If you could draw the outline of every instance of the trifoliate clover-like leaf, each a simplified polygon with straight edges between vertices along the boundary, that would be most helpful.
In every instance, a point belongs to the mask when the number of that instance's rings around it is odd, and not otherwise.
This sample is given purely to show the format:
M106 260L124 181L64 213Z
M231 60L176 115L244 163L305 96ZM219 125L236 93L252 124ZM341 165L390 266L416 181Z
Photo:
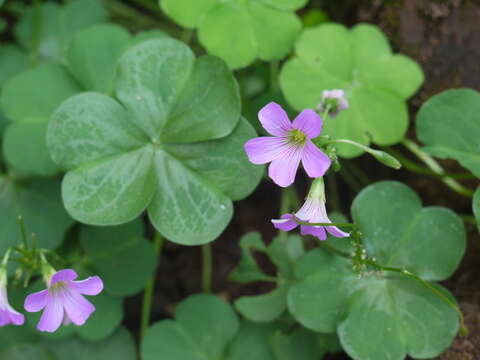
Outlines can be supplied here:
M204 56L197 59L187 45L172 39L152 39L128 49L119 62L116 89L117 100L102 94L90 92L74 96L63 103L51 118L47 136L47 142L53 159L61 167L69 170L63 181L63 198L66 209L76 220L93 225L115 225L125 223L137 217L147 208L152 223L163 236L174 242L190 245L206 243L215 239L225 228L232 216L232 202L248 195L259 182L262 171L249 163L241 145L256 134L246 120L240 119L240 100L235 79L224 63L218 58Z
M230 68L239 68L247 66L257 58L268 61L281 59L287 55L301 30L301 22L294 12L306 4L308 0L245 0L198 0L194 1L186 0L161 0L160 5L163 11L179 24L185 27L198 29L198 35L200 42L210 54L218 56L226 61Z
M288 102L296 109L315 108L319 105L323 90L343 89L350 105L348 109L326 123L324 133L335 139L345 138L367 145L371 142L380 145L390 145L399 142L403 137L408 127L408 116L406 100L415 93L423 81L423 73L418 64L406 56L392 54L387 38L378 28L372 25L360 24L349 30L342 25L330 23L304 30L295 44L295 56L284 64L280 76L280 84ZM362 150L342 143L338 147L340 156L349 157L360 155Z
M480 178L480 149L478 140L480 137L480 93L471 89L456 89L446 91L433 97L423 104L417 116L416 123L416 129L417 135L420 140L425 146L423 150L435 156L442 158L452 158L458 161L475 175Z
M6 131L3 147L7 163L17 170L29 175L37 175L46 176L55 174L60 170L51 159L46 146L45 135L49 119L54 110L67 98L77 93L90 90L109 94L113 93L114 78L116 63L123 52L133 43L137 42L139 38L145 38L145 34L141 33L137 36L133 37L124 29L116 25L100 24L78 31L73 35L66 52L66 66L58 64L47 63L41 64L30 70L25 71L19 74L6 83L0 99L2 106L7 117L12 123ZM163 34L151 33L147 37L165 36Z
M48 2L40 5L40 18L45 20L40 22L40 29L36 30L35 10L33 6L26 11L14 29L17 40L24 48L31 51L32 44L34 43L32 38L34 34L39 37L38 42L38 55L46 60L58 62L62 62L65 57L65 52L71 40L76 32L80 30L96 24L106 22L108 17L107 11L99 0L73 0L62 6L52 2Z
M450 345L459 327L457 313L448 303L421 283L403 274L385 271L380 274L360 277L353 271L351 259L323 249L318 249L308 253L297 263L296 272L297 280L290 289L288 297L289 310L298 321L308 328L322 332L337 332L343 347L351 357L366 360L386 359L403 360L407 354L415 358L434 358ZM425 281L439 281L449 277L458 265L465 249L465 230L459 217L449 210L437 207L422 208L418 197L408 186L395 182L381 182L368 187L359 194L352 205L352 215L362 234L368 255L376 258L376 262L382 265L406 270L416 274ZM429 283L439 292L454 302L451 295L438 284Z

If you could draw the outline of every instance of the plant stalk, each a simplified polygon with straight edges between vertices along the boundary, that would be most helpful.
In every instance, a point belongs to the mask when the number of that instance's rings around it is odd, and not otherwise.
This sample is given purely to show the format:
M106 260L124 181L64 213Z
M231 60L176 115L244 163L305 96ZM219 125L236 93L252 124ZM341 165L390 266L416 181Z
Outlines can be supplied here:
M155 285L155 275L149 282L146 288L145 288L143 300L141 321L140 332L140 338L142 339L149 325L150 321L151 310ZM164 240L160 233L156 232L154 240L154 250L158 260L159 259L163 248Z
M202 289L203 293L212 293L212 271L213 267L212 248L211 243L207 243L202 246Z
M423 151L421 149L416 143L408 139L403 139L402 143L405 147L420 159L430 169L435 173L439 175L445 175L446 173L439 163L431 156ZM473 197L474 191L470 189L465 187L454 179L450 177L446 176L441 178L441 181L451 189L457 193L467 197Z

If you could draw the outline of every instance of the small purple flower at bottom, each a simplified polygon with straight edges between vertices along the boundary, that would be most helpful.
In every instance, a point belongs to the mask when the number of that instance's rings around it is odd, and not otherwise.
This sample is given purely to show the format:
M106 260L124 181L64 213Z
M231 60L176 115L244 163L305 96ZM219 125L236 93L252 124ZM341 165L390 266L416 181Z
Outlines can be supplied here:
M333 118L337 116L341 111L345 110L350 106L345 96L345 91L338 89L334 90L327 90L323 91L322 96L322 100L317 109L321 113L325 111L328 106L329 110L329 116Z
M332 223L328 217L325 204L324 187L323 178L317 178L314 182L304 204L299 211L295 213L295 217L303 222L314 223ZM334 226L330 226L300 225L301 235L311 235L325 241L327 237L327 232L338 238L349 237L350 235ZM290 231L294 229L299 225L295 220L293 214L285 214L279 219L272 219L275 228L284 231Z
M10 324L19 326L24 324L24 315L14 310L10 305L8 301L6 283L6 276L5 272L2 268L0 276L0 326L4 326Z
M309 177L316 178L324 175L330 166L331 162L330 158L313 144L312 139L320 135L322 128L322 121L319 115L310 109L304 110L291 123L286 112L277 103L271 102L260 110L258 115L262 126L273 136L253 138L245 143L245 150L250 161L255 164L265 164L270 162L268 173L271 179L278 185L282 187L290 186L294 181L300 162L302 162L304 168Z
M45 309L37 326L37 330L48 332L54 332L59 328L62 323L65 325L72 323L78 326L82 326L95 310L95 307L82 295L98 295L103 289L103 281L97 276L90 277L82 281L74 281L78 276L74 270L69 269L65 269L57 272L50 278L47 289L30 295L26 298L24 306L28 312L37 312Z

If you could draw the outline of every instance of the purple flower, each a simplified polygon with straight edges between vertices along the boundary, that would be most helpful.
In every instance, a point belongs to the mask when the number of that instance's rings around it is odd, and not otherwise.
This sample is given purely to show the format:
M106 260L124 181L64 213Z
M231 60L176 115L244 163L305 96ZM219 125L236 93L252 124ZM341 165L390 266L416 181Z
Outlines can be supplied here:
M278 186L287 187L294 182L298 167L301 161L305 170L310 177L315 178L323 176L331 164L329 157L321 151L312 143L311 139L317 137L321 133L322 123L320 116L310 109L302 111L291 124L285 111L278 104L271 102L259 111L259 119L262 125L272 136L255 138L248 141L245 145L245 150L251 162L255 164L263 164L271 162L269 169L269 176Z
M322 96L322 100L317 109L321 113L325 111L328 106L329 110L329 114L332 118L337 116L340 112L348 108L349 104L346 98L343 90L338 89L334 90L327 90L323 91Z
M95 307L91 303L85 299L83 295L98 295L103 289L103 281L97 276L90 277L82 281L74 281L78 276L74 270L68 269L57 271L50 279L47 289L30 295L25 300L25 309L29 312L37 312L45 309L38 324L37 329L41 331L54 332L59 328L62 323L66 325L70 323L80 326L84 324L91 314L95 311Z
M9 324L18 325L24 325L24 315L19 313L12 308L8 302L6 284L6 275L3 269L0 275L0 326L4 326Z
M314 182L305 202L299 211L294 216L303 222L316 223L332 223L328 217L325 205L324 184L322 178L318 178ZM327 237L326 231L337 238L349 237L349 234L341 230L334 226L317 226L301 225L301 235L311 235L325 241ZM294 219L292 214L285 214L279 219L273 219L272 222L275 228L285 231L289 231L294 229L299 225Z

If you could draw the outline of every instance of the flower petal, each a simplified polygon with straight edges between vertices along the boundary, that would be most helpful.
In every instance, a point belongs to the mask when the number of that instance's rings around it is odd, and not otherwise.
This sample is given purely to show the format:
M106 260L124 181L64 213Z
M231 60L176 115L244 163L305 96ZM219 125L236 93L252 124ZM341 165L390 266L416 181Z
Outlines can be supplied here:
M59 271L53 275L50 281L50 286L56 283L61 281L63 282L67 282L75 280L78 276L76 272L74 270L70 269L64 269Z
M7 309L10 320L11 323L18 326L23 325L25 319L23 314L19 313L12 308L10 306L9 309Z
M330 158L313 144L310 140L308 140L303 150L302 159L302 163L305 170L309 177L315 178L323 176L329 168L331 164Z
M28 295L26 299L25 298L24 306L25 310L29 312L37 312L43 309L46 305L47 304L47 300L48 290L43 290L39 292L38 292Z
M261 123L265 130L272 135L277 136L286 136L287 131L291 130L292 126L287 114L280 105L274 102L270 102L259 111L258 116Z
M61 298L58 295L54 296L49 295L47 298L47 303L44 311L37 326L37 330L45 332L55 332L60 326L64 317L64 311L63 304Z
M325 228L330 234L338 238L350 237L350 234L343 231L334 226L329 226Z
M327 237L326 232L323 226L310 226L302 225L301 228L301 234L304 235L311 235L316 237L320 239L321 240L326 240Z
M103 281L97 276L93 276L81 281L74 281L70 286L77 290L80 294L89 295L97 295L103 290L104 284L103 286Z
M301 112L295 119L293 122L292 127L300 130L306 135L308 139L314 138L320 135L322 128L322 120L320 116L314 111L310 109L306 109Z
M296 174L302 155L302 149L298 148L294 146L290 145L279 157L272 161L270 165L268 170L269 176L276 184L282 187L288 187L294 182Z
M281 216L281 219L272 219L271 221L276 229L279 229L283 231L290 231L297 227L298 223L293 220L293 218L292 214L285 214Z
M95 307L79 293L76 291L71 289L64 292L64 306L66 314L68 317L75 325L79 326L83 325L90 316L95 310Z
M285 139L276 137L258 137L250 140L245 143L244 148L246 152L250 162L257 164L264 164L269 162L279 157L285 150L288 146Z

